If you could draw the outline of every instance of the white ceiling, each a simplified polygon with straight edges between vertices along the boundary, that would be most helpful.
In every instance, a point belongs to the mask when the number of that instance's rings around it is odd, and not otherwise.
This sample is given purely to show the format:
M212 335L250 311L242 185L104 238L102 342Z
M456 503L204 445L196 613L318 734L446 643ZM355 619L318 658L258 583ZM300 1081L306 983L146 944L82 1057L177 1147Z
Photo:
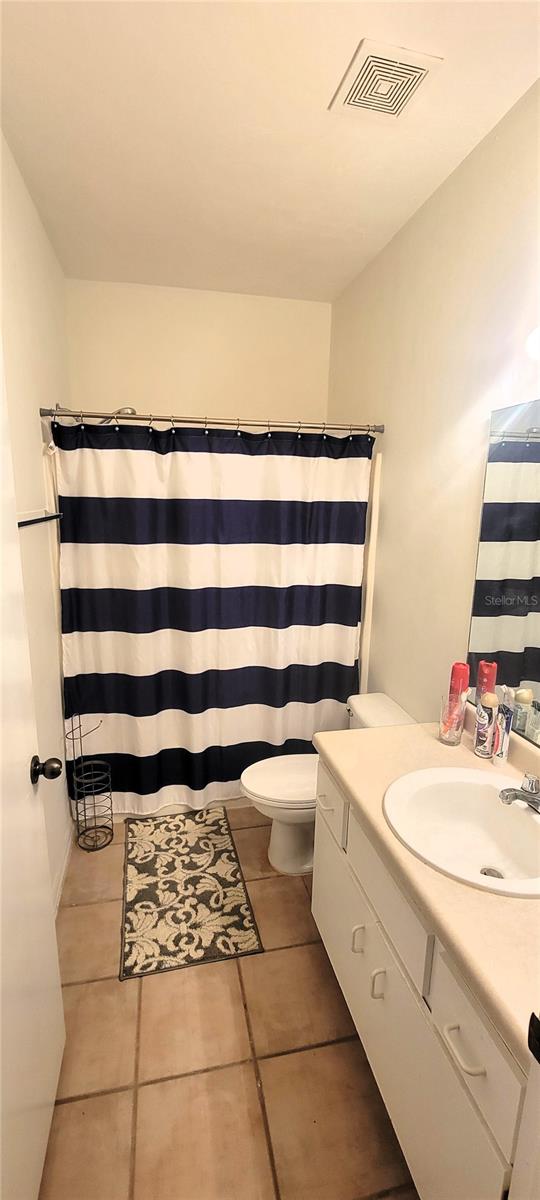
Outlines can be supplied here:
M331 299L361 270L522 95L538 76L538 5L518 2L410 3L405 0L372 3L158 2L10 2L3 4L3 122L6 135L37 204L67 276L317 299ZM344 114L326 108L362 37L443 57L444 64L425 82L401 117L393 119L362 111Z

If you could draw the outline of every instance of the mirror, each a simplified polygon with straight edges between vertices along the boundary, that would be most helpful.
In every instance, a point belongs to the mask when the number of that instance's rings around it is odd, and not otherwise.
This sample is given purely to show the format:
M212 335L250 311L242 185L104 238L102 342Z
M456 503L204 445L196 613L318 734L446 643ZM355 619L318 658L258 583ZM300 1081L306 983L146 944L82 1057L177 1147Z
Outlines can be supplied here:
M475 688L480 660L497 664L496 691L501 701L507 689L506 695L514 700L513 730L540 746L540 400L497 410L492 413L488 459L486 469L468 654L471 673L471 686Z

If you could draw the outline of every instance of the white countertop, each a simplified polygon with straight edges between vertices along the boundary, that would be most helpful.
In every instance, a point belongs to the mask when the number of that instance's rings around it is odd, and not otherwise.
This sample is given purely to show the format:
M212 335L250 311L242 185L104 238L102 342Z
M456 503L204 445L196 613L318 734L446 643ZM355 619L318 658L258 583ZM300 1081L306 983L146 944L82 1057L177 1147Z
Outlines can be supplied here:
M474 767L492 772L493 766L473 755L471 735L465 732L460 747L447 747L438 742L438 726L429 724L360 730L346 730L318 733L313 741L326 766L349 799L364 830L403 891L417 909L426 929L436 934L455 961L470 988L523 1070L529 1072L531 1057L526 1044L530 1013L540 1008L540 899L502 896L455 881L421 861L399 841L385 820L382 804L385 791L393 780L409 772L428 767ZM519 786L523 773L504 763L505 774L515 775Z

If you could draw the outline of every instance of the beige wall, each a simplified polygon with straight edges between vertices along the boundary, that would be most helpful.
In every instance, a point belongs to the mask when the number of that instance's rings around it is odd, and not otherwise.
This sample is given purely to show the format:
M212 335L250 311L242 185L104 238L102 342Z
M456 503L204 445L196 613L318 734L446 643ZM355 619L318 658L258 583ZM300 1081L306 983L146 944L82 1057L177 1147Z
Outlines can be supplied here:
M6 143L2 146L2 334L17 508L19 514L48 507L50 497L47 481L48 462L44 459L39 407L65 403L67 392L64 311L64 280L37 213ZM61 700L58 592L55 567L57 528L53 523L21 529L20 538L38 742L36 749L41 759L54 755L64 758L63 724ZM44 806L53 894L57 901L72 834L64 776L57 781L41 782L40 791Z
M419 211L386 248L337 300L333 309L329 417L384 422L380 526L377 553L369 690L385 690L419 719L435 719L451 661L466 655L479 519L490 410L535 398L538 394L538 367L526 355L524 341L538 320L538 86L531 90Z
M129 404L142 412L224 416L324 419L326 415L331 311L329 304L163 287L71 281L67 285L70 397L72 407L107 410Z

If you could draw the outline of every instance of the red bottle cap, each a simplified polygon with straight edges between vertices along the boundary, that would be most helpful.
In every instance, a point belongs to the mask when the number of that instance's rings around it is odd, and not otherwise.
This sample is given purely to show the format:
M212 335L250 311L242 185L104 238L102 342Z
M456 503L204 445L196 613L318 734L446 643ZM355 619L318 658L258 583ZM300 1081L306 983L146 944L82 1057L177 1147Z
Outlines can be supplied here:
M460 695L469 688L470 669L468 664L460 662L455 662L452 666L451 671L449 691L450 695Z
M497 671L497 663L484 660L480 660L478 667L477 681L476 686L476 693L478 698L487 693L493 693L495 690Z

